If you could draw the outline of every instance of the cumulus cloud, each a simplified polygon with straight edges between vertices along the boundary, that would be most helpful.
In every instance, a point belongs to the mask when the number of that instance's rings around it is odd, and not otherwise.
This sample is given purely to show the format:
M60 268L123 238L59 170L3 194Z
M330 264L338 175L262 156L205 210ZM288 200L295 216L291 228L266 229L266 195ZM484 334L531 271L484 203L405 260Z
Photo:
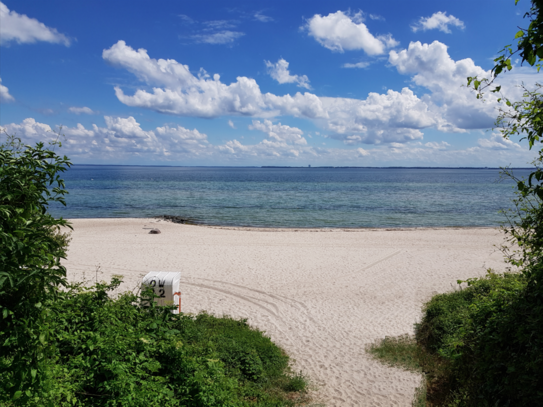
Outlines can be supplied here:
M307 75L291 75L288 69L289 63L285 59L281 58L275 64L269 61L264 61L266 65L268 74L274 79L281 84L290 83L296 83L298 87L302 87L307 89L311 89Z
M2 80L0 77L0 102L10 102L15 100L13 96L9 94L9 89L5 86L1 84Z
M10 11L4 3L0 2L0 45L6 45L12 42L21 43L34 43L40 41L63 44L69 47L70 43L70 39L63 34L59 33L56 29L48 27L36 19L18 13L12 10Z
M329 120L321 121L321 126L330 132L329 137L341 140L346 144L355 144L360 143L375 144L395 142L406 142L424 138L421 129L433 126L436 122L433 113L429 110L428 105L421 100L408 88L404 88L400 93L389 89L386 94L370 93L366 100L361 100L341 98L321 98L324 107L330 116Z
M236 129L236 128L232 120L228 120L228 124L232 129Z
M154 130L143 130L135 118L130 116L126 118L109 116L103 117L107 126L103 127L94 124L89 128L85 128L82 124L78 124L74 127L62 127L62 133L66 138L63 142L64 153L77 157L90 157L100 161L105 159L120 160L143 155L153 161L168 160L186 156L195 157L202 155L210 154L207 136L195 129L191 130L178 126L172 127L165 125ZM40 141L48 141L58 137L53 128L47 124L41 123L32 118L28 118L19 124L12 123L2 127L10 134L15 134L26 142L34 143Z
M306 165L309 161L317 165L382 165L473 166L496 166L512 164L520 167L533 160L537 153L521 147L494 134L488 139L479 139L478 146L455 150L445 142L430 142L425 144L416 140L409 143L392 142L386 145L373 145L371 149L355 148L327 148L311 146L302 142L302 130L266 120L262 121L255 120L251 126L267 135L262 141L255 144L244 144L234 139L219 145L213 145L208 142L207 135L195 129L190 130L178 125L164 125L151 130L142 129L139 123L132 117L123 118L109 116L105 120L106 126L93 125L87 128L81 124L71 127L63 127L62 132L66 136L61 153L66 154L77 162L94 163L106 163L137 162L141 163L162 162L186 163L193 159L198 163L229 164L252 163L256 165L282 162L294 165ZM27 144L55 139L57 136L50 125L38 122L32 118L28 118L19 124L11 123L0 128L18 136Z
M108 129L111 131L113 136L118 138L137 139L151 139L154 137L154 133L151 131L146 131L142 130L139 123L132 117L124 118L120 117L104 116L105 121Z
M253 120L252 125L248 126L250 130L258 130L267 134L270 139L288 144L307 145L306 138L302 137L303 131L298 128L285 125L280 124L282 123L274 124L269 120L265 120L261 122L257 120Z
M174 60L151 59L145 49L134 50L123 41L119 41L109 49L103 51L103 58L112 65L124 68L136 75L141 81L154 86L152 92L140 89L132 96L126 95L119 87L115 87L115 94L121 102L129 106L148 108L159 112L184 116L213 117L224 115L243 115L247 116L287 114L312 118L326 115L317 96L308 93L282 96L278 96L268 93L263 95L254 78L238 77L236 82L227 85L222 83L219 75L215 74L212 78L202 70L197 78L190 72L189 67Z
M488 103L481 103L465 85L467 76L490 77L490 71L486 71L479 67L469 58L456 61L452 60L447 51L447 46L435 40L432 44L423 44L419 42L411 42L408 48L398 52L390 50L389 61L401 74L411 74L413 83L432 91L424 99L439 118L436 128L445 131L462 131L470 129L479 129L492 127L496 116L496 106L494 97L489 95Z
M423 95L417 95L414 90L406 87L400 91L390 90L382 94L372 92L365 99L320 97L309 92L280 96L269 93L263 93L254 79L240 76L231 84L222 83L218 74L210 75L201 68L198 74L191 73L189 67L174 60L152 59L144 49L135 50L120 41L108 49L104 50L103 57L110 64L131 71L144 85L132 95L126 95L120 87L115 87L115 93L120 101L129 106L145 108L167 114L210 118L220 116L246 116L267 119L283 115L310 119L316 123L327 137L337 139L349 145L362 144L407 143L422 140L424 129L431 128L447 132L461 132L492 127L497 113L496 95L489 95L486 103L480 103L465 85L467 76L489 77L490 73L475 65L471 59L454 60L450 57L444 44L436 41L430 44L412 42L407 49L389 52L389 62L399 73L410 76L413 88ZM517 78L508 75L509 84L528 77L528 72ZM288 66L286 60L282 70L289 78ZM281 59L277 64L270 64L274 73L280 66Z
M346 63L341 66L344 68L365 68L369 66L370 64L370 62L360 62L356 63Z
M435 13L429 17L421 17L417 24L411 26L412 31L416 32L420 30L424 31L433 29L437 29L445 33L451 33L449 26L453 26L460 29L464 29L464 23L460 20L452 15L447 15L447 13L439 11Z
M80 114L94 114L95 112L91 109L88 107L70 107L68 110L72 113L79 115Z
M369 32L368 28L363 22L363 14L359 12L351 16L347 13L340 11L323 16L317 14L310 18L307 23L303 28L323 46L333 51L342 52L346 50L363 50L369 55L380 55L384 53L386 49L398 45L398 42L389 34L381 36L375 36Z
M133 73L143 82L153 87L151 91L140 89L132 96L126 95L119 87L115 88L116 95L121 102L130 106L146 108L169 114L205 117L214 117L222 115L236 115L268 117L287 115L315 120L332 137L343 141L348 144L367 143L406 142L422 138L421 129L435 125L437 121L427 104L406 87L400 92L390 91L382 95L373 92L364 100L355 99L318 97L310 93L279 96L269 93L263 94L255 80L244 77L238 77L236 82L228 85L222 83L218 74L212 77L202 70L197 77L190 72L189 67L174 60L151 59L144 49L135 50L120 41L103 52L104 59L114 66L122 67Z

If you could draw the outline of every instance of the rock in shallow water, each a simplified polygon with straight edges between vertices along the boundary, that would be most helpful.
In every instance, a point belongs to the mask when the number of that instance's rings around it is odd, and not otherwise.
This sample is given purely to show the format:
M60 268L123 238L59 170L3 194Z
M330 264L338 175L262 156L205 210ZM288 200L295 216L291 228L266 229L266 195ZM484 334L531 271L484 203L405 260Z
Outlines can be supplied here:
M149 232L149 234L160 234L161 232L160 230L155 228L156 229L151 229Z

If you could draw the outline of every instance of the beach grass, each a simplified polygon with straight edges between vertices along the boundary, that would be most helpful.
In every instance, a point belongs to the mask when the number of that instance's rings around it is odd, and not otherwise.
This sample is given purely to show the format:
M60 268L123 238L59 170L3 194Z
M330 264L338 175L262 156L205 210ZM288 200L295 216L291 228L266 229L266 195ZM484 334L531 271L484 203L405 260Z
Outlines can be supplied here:
M414 407L441 406L446 398L448 393L448 388L447 383L450 377L449 366L446 360L438 355L427 350L417 342L414 336L405 334L395 337L386 337L371 344L366 347L366 351L376 359L387 365L422 374L422 379L421 386L416 389L412 405Z

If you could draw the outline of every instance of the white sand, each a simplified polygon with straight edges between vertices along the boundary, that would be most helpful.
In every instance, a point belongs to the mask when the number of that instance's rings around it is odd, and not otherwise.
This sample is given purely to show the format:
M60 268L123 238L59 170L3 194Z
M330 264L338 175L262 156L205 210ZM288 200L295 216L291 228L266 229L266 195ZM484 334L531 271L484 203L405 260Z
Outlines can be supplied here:
M264 230L181 225L150 219L81 219L72 221L74 228L67 263L70 280L95 279L95 269L100 266L99 279L108 280L113 273L125 275L124 290L136 287L149 270L181 271L182 311L193 313L205 310L213 314L247 318L250 324L264 331L295 359L294 369L303 371L318 386L313 399L328 406L409 406L421 378L415 374L384 366L371 359L365 351L365 345L383 337L413 332L413 325L421 315L421 305L434 294L451 290L456 286L456 280L483 275L488 267L504 270L503 256L495 247L502 243L503 235L497 229L481 228L389 230ZM158 235L147 234L155 226L163 232Z

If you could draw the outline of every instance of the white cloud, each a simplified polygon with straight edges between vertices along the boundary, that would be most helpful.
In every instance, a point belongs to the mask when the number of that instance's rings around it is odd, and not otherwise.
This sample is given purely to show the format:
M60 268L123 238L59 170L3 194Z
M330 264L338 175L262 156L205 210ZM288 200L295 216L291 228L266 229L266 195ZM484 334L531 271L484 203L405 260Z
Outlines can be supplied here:
M498 150L518 150L518 149L522 150L522 148L519 144L515 143L509 139L505 139L501 134L494 133L490 138L486 139L477 139L478 146L485 149Z
M411 26L414 33L420 30L427 31L425 30L437 29L445 33L451 33L449 26L454 26L460 29L464 29L464 23L460 20L452 15L447 15L447 13L442 11L434 13L431 17L421 17L417 24Z
M70 46L70 39L63 34L59 33L56 29L48 27L34 18L30 18L25 15L22 15L12 10L10 11L4 3L0 2L0 45L5 45L11 42L22 43L34 43L38 41L43 41L53 43L59 43Z
M190 72L189 67L174 60L152 59L144 49L135 50L121 41L103 52L104 59L112 65L126 69L151 88L140 88L131 96L125 94L121 88L115 86L115 92L119 100L128 106L139 107L174 115L210 118L220 116L247 116L268 119L279 116L292 116L313 120L327 137L339 140L348 145L362 144L409 143L423 139L423 129L431 128L447 132L464 132L492 127L497 113L496 95L489 95L486 103L481 103L465 85L467 76L489 77L490 73L475 65L471 58L455 61L451 59L444 44L436 41L431 44L411 43L407 49L389 52L389 62L399 73L410 76L414 89L423 94L419 97L414 90L406 87L400 91L388 90L385 94L371 93L364 99L319 97L309 92L280 96L269 93L263 93L254 79L240 76L232 83L228 85L221 82L218 74L211 76L201 69L197 77ZM511 84L529 78L533 81L535 76L523 71L521 77L507 76L507 81ZM285 61L284 72L291 76Z
M321 98L323 105L329 116L329 120L319 120L321 126L330 132L329 137L340 140L347 144L356 144L360 143L375 144L395 142L405 142L422 139L423 133L419 130L435 125L436 121L433 113L429 110L428 105L421 100L409 88L404 88L400 93L389 89L386 94L370 93L366 100L361 100L341 98Z
M481 103L466 86L468 76L490 77L490 73L475 65L473 61L469 58L457 61L451 59L444 44L436 41L430 44L422 44L418 42L410 43L408 49L398 52L390 50L389 61L401 74L413 74L412 82L431 91L431 93L422 98L439 119L436 128L443 131L464 131L468 129L488 128L493 126L496 115L496 98L489 94L488 103Z
M236 129L236 128L233 122L231 121L233 120L228 120L228 124L232 129Z
M278 62L274 64L269 61L264 61L266 65L268 73L271 77L281 84L290 83L296 83L298 87L302 87L307 89L311 89L307 75L291 75L288 69L289 63L285 59L281 58Z
M357 13L352 16L341 11L324 16L317 14L310 18L307 23L303 28L323 46L333 51L344 52L344 50L363 50L369 55L379 55L384 53L386 49L398 45L398 42L392 38L390 34L383 36L375 36L370 33L367 27L363 22L362 12Z
M254 19L261 22L269 22L274 20L273 18L265 15L260 12L256 12L254 15Z
M277 142L282 142L288 144L307 145L306 138L302 137L303 131L298 128L285 125L280 124L282 123L274 124L269 120L265 120L261 122L257 120L253 120L252 125L249 125L249 129L262 131L267 134L269 138Z
M245 35L243 32L233 31L228 30L224 30L218 32L206 34L195 34L190 37L198 43L217 44L228 44L232 43L237 39Z
M211 154L210 147L206 135L195 129L191 130L179 126L171 127L167 125L149 131L143 130L138 122L131 116L127 118L104 116L106 127L100 127L95 124L89 129L80 124L73 127L63 127L61 132L65 137L63 144L63 153L75 158L91 158L96 161L110 160L115 162L140 156L146 156L149 161L166 161L182 157L197 157ZM54 139L58 136L49 125L37 122L32 118L28 118L19 124L10 124L3 126L9 134L16 135L28 143L34 143L40 141L49 141Z
M88 107L70 107L68 110L73 113L78 115L81 114L95 114L95 112L91 109Z
M212 79L203 70L197 78L190 72L189 67L174 60L151 59L144 49L135 50L126 45L124 41L119 41L109 49L103 51L103 58L112 65L124 68L136 75L140 80L154 86L152 93L141 89L132 96L125 95L119 87L115 87L115 94L121 102L129 106L148 108L163 113L187 116L208 117L237 114L246 116L286 114L311 118L326 116L318 97L309 93L279 96L268 93L262 94L258 85L254 79L245 77L238 77L237 81L228 85L221 83L219 75L215 74Z
M229 85L221 83L219 75L213 75L213 80L204 70L196 77L190 72L189 67L174 60L151 59L145 50L141 49L137 51L126 45L123 41L119 42L103 52L104 59L113 65L125 68L136 75L140 80L154 87L152 93L141 88L132 96L127 95L117 86L114 91L121 102L130 106L146 108L169 114L204 117L214 117L222 115L236 115L270 117L281 115L287 115L315 120L332 137L343 141L348 144L367 143L406 142L422 138L421 129L436 125L435 113L430 111L428 105L406 88L400 92L390 91L382 95L371 93L366 100L319 97L310 93L280 96L269 93L263 94L255 80L244 77L238 77L236 82Z
M151 131L146 131L142 130L139 123L132 117L125 118L108 116L103 116L106 122L107 128L113 132L113 136L118 138L137 139L151 139L154 137L154 133Z
M9 94L9 89L5 86L1 84L2 80L0 77L0 102L10 102L15 100L13 96Z
M370 64L370 62L360 62L356 63L346 63L341 66L344 68L365 68L369 66Z
M89 129L78 123L75 127L64 127L61 132L67 136L59 153L68 155L75 163L147 163L158 162L210 164L238 165L242 163L260 165L283 163L290 165L307 165L308 160L315 165L345 165L384 166L388 165L423 166L500 166L509 164L523 166L534 159L537 152L522 148L515 143L502 139L498 133L487 139L479 139L478 146L455 150L445 142L431 142L424 144L416 140L409 143L392 142L387 145L374 146L370 149L356 148L335 148L315 147L302 143L302 130L266 120L253 122L252 127L266 134L266 138L255 144L243 144L237 140L230 140L220 145L213 145L208 142L207 136L196 129L190 130L178 125L164 125L153 130L144 130L134 118L107 117L105 128L94 124ZM37 122L32 118L28 118L19 124L11 123L0 128L18 136L28 145L39 141L50 141L57 137L50 125Z

